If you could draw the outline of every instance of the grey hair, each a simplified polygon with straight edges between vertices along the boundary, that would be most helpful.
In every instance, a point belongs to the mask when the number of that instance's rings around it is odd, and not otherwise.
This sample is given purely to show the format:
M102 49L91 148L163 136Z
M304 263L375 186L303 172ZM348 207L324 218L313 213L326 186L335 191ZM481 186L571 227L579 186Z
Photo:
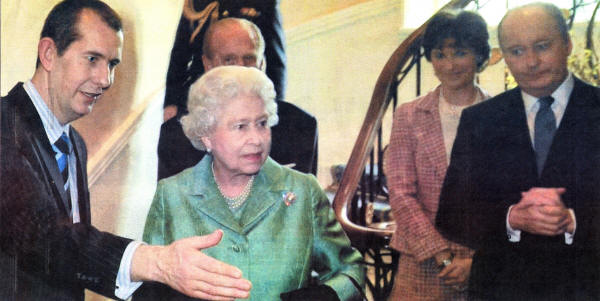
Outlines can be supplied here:
M265 73L255 68L240 66L220 66L210 70L191 85L188 97L188 114L180 120L185 134L197 150L207 150L201 138L210 136L218 122L218 109L225 106L232 100L240 96L249 95L258 97L263 100L268 117L267 124L270 128L278 123L277 106L275 99L276 95L272 81L267 77Z

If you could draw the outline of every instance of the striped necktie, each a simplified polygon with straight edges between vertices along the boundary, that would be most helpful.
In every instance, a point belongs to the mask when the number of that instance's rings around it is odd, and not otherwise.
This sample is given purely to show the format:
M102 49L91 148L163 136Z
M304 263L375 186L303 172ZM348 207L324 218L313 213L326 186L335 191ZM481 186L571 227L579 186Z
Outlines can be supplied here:
M54 143L56 153L55 158L57 162L59 170L62 176L64 187L68 202L68 206L69 212L71 209L71 201L69 185L69 178L68 157L70 153L71 143L69 137L63 132L59 139Z
M534 142L538 172L538 176L540 176L542 172L546 159L546 158L551 146L554 134L556 130L556 119L552 110L551 106L554 100L551 96L546 96L539 99L540 106L535 118L534 133Z

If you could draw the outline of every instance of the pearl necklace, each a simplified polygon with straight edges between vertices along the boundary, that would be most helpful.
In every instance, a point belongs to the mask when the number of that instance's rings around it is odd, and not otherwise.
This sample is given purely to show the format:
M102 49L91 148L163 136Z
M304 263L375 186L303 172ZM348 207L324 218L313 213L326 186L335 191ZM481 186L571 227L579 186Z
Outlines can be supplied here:
M213 174L214 179L220 194L224 199L230 209L236 209L240 207L244 203L248 197L251 191L252 185L256 175L251 176L249 180L241 193L237 196L233 198L228 197L223 194L223 190L220 184L217 180L215 176L214 168L214 164L212 164L211 167Z

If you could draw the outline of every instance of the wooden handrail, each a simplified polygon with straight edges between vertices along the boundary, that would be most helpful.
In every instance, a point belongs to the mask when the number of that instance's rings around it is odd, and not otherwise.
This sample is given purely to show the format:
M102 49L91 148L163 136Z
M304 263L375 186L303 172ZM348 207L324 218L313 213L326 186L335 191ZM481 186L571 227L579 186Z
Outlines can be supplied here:
M420 40L429 21L428 20L406 38L394 52L384 67L377 80L368 110L355 144L334 198L333 207L338 220L354 245L367 246L374 240L389 238L393 234L393 230L366 227L356 224L349 220L347 212L348 204L355 195L359 181L364 170L367 158L373 147L373 142L382 123L383 116L387 109L391 99L391 88L398 88L393 84L413 55L414 47L420 47ZM471 0L453 0L439 10L464 8Z

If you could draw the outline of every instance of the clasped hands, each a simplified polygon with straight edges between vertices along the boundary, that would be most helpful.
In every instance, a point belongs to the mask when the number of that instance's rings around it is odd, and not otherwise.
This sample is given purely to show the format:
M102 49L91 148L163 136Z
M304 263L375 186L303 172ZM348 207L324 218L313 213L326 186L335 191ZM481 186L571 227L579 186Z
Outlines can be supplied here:
M133 281L155 281L163 283L180 292L191 297L209 300L231 300L241 298L248 298L252 286L250 282L242 277L242 272L237 268L215 259L201 252L204 249L217 245L224 234L220 229L208 235L192 237L178 240L166 246L141 245L134 254L131 267L131 277Z
M565 193L565 188L541 188L535 187L527 191L521 193L521 200L513 206L509 214L508 220L511 228L538 235L551 236L560 235L566 233L574 233L575 229L575 221L568 209L561 200L561 195Z

